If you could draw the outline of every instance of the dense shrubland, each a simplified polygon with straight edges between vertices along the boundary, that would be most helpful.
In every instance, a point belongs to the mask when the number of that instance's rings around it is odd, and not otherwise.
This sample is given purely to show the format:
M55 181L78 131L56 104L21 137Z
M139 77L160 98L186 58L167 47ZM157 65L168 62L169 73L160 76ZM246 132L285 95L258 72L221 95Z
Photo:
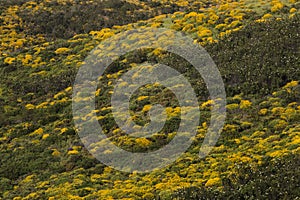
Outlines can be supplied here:
M0 82L0 198L7 199L183 199L291 199L299 197L300 111L299 23L299 1L265 1L260 3L251 1L204 1L200 3L193 1L78 1L61 0L35 1L19 1L0 2L1 13ZM153 63L163 63L173 67L188 77L199 97L201 116L197 135L188 151L173 164L162 170L146 174L130 174L117 171L105 166L92 157L82 144L75 130L72 117L71 103L72 87L76 73L89 52L102 41L120 32L139 27L165 27L187 33L198 43L204 46L216 63L224 80L227 94L227 119L218 143L211 153L204 159L198 159L198 152L209 124L210 108L214 102L208 99L208 95L201 77L195 75L191 65L178 56L152 49L141 50L125 55L111 65L101 79L96 93L97 105L97 118L114 141L123 148L135 151L143 151L157 149L171 140L180 120L180 109L176 100L167 97L174 97L170 91L160 86L143 87L133 95L130 107L137 124L147 124L147 113L154 102L166 105L169 118L162 132L148 139L135 140L120 133L112 117L109 99L114 81L127 69L141 64L146 61Z

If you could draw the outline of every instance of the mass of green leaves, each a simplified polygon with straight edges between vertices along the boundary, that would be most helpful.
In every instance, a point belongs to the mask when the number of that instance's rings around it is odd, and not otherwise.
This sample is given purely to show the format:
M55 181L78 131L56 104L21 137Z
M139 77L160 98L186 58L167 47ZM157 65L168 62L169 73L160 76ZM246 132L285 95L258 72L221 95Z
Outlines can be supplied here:
M206 1L183 0L179 1L142 1L128 0L124 1L38 0L33 1L14 0L0 2L0 35L1 39L0 56L0 199L168 199L299 199L300 161L300 73L299 0L268 0L263 2L222 0ZM152 104L161 104L166 108L167 120L162 130L150 137L137 139L129 136L120 129L113 118L110 100L114 85L120 77L130 69L142 66L146 62L150 67L160 63L170 66L182 74L192 85L198 98L201 117L197 129L197 134L188 150L175 162L160 170L142 174L121 172L106 166L93 157L83 144L77 133L72 114L72 92L76 74L90 51L102 41L124 31L144 27L163 27L183 32L190 36L195 42L203 46L215 62L224 81L227 97L227 117L219 139L216 145L207 157L200 159L198 153L210 123L211 107L215 102L209 98L209 93L201 76L183 57L158 49L139 49L122 56L110 65L100 78L96 92L96 110L79 120L86 121L92 117L96 117L104 132L117 146L132 152L155 151L170 142L176 133L181 120L180 105L171 90L161 85L150 84L140 87L131 97L129 107L132 120L139 125L150 123L149 112ZM152 37L148 36L143 38L135 38L138 44ZM111 152L106 151L107 156L111 156Z

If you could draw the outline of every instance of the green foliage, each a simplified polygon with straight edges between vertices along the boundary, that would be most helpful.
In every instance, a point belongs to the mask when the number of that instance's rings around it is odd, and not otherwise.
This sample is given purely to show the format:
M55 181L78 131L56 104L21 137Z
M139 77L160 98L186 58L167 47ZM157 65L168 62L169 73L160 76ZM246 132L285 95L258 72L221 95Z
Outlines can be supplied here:
M93 30L101 30L102 28L128 24L134 22L151 18L159 14L172 13L179 10L179 6L173 5L167 8L162 4L158 2L145 2L141 5L132 3L129 1L114 0L104 1L97 0L88 2L82 1L68 2L64 5L54 1L45 4L43 9L38 9L35 13L30 9L21 10L19 14L22 18L24 20L26 33L31 35L44 34L48 37L61 38L69 38L77 34L88 33ZM68 12L64 11L68 10Z
M256 3L252 1L172 1L115 1L42 0L34 1L13 0L0 2L0 30L2 42L0 49L0 198L11 199L156 199L294 199L300 196L299 189L300 122L299 47L299 4L291 1ZM146 174L124 173L105 166L92 157L76 133L72 117L72 86L78 69L89 52L103 40L122 31L142 27L164 27L182 31L190 35L196 43L203 45L217 65L224 80L227 94L227 119L219 139L215 147L207 157L200 159L198 153L208 128L213 101L209 100L209 95L201 75L187 62L179 56L155 49L141 49L126 54L113 63L99 80L96 96L96 116L106 135L117 145L129 151L136 152L154 151L167 144L174 136L181 120L179 104L171 90L159 85L145 85L135 92L130 99L130 113L133 121L140 125L150 123L149 112L152 104L160 104L165 107L168 118L162 130L150 137L136 139L128 136L119 129L113 117L110 105L111 92L117 79L128 70L147 61L152 65L162 63L172 67L185 76L190 82L199 98L199 105L201 117L196 135L190 148L174 163L163 169ZM87 114L86 119L93 115Z
M299 55L298 57L300 37L296 28L300 26L299 16L289 20L278 21L274 20L266 23L257 23L248 25L240 31L233 33L229 36L215 45L211 45L206 48L219 68L227 87L227 93L229 95L242 93L262 94L266 95L270 93L275 89L284 85L288 82L300 78L299 64Z
M298 186L300 183L300 174L298 169L297 169L300 163L300 158L298 154L284 159L277 160L273 163L267 163L253 170L250 166L238 166L238 171L233 175L222 180L224 190L222 191L214 190L210 188L202 187L192 187L180 189L174 193L173 198L176 199L189 199L193 200L208 199L293 199L299 197L300 193Z

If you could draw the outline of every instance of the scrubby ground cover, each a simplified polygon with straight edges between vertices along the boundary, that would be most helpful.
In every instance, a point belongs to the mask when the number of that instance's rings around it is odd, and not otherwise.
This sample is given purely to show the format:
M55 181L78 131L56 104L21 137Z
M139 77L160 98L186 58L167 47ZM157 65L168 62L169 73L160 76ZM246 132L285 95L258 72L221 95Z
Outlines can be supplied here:
M44 1L12 1L0 3L1 12L0 83L0 196L4 199L224 199L228 198L239 199L292 199L300 197L299 183L300 127L300 105L299 16L300 5L298 1L250 1L170 1L92 1L46 0ZM190 65L179 57L156 49L137 51L126 55L113 64L101 79L96 95L97 103L97 119L104 124L108 134L121 146L126 149L135 146L135 152L158 148L169 141L174 135L180 118L178 102L164 98L171 93L163 87L152 85L140 89L134 96L131 105L131 109L136 122L142 124L147 123L147 113L154 101L167 106L168 120L162 134L158 133L150 139L135 140L125 136L118 130L112 117L109 99L114 82L127 69L137 66L148 60L154 63L163 63L173 67L188 77L199 97L199 105L202 117L193 144L185 154L173 164L162 170L146 174L130 174L117 171L105 166L92 157L82 144L74 128L71 106L72 85L77 72L88 53L102 41L120 32L140 27L165 27L187 33L196 42L204 46L216 63L224 80L227 94L227 118L221 137L212 152L204 159L198 159L198 152L208 127L211 105L215 103L208 99L208 95L201 77L193 77L194 72ZM160 91L159 96L154 91Z

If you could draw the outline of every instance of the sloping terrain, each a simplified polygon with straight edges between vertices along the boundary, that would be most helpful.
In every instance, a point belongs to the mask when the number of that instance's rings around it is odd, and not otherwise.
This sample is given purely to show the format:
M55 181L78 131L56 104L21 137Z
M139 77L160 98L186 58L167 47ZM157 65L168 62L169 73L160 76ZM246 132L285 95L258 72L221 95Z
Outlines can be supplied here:
M296 199L300 197L300 103L299 16L300 2L296 0L256 1L191 1L104 1L46 0L26 1L0 1L1 12L0 81L0 199L169 199ZM193 67L180 57L157 49L139 50L125 55L111 65L100 79L96 94L96 108L97 118L108 136L120 147L134 151L146 151L160 148L173 138L180 121L180 108L174 96L164 87L153 85L142 87L134 94L130 105L132 116L138 124L148 124L147 114L153 103L159 103L167 107L168 120L162 131L149 138L137 140L120 133L111 113L110 97L114 82L128 69L141 65L146 61L165 64L172 67L185 75L193 86L198 96L201 118L196 136L191 147L177 161L166 168L149 173L142 174L121 172L106 166L95 159L85 148L76 132L72 114L72 90L76 74L89 52L106 39L123 31L144 27L163 27L184 32L204 47L214 60L223 78L227 95L227 113L226 122L216 146L207 157L200 159L198 153L206 133L211 113L211 107L215 102L210 100L206 87L201 77L195 75Z

